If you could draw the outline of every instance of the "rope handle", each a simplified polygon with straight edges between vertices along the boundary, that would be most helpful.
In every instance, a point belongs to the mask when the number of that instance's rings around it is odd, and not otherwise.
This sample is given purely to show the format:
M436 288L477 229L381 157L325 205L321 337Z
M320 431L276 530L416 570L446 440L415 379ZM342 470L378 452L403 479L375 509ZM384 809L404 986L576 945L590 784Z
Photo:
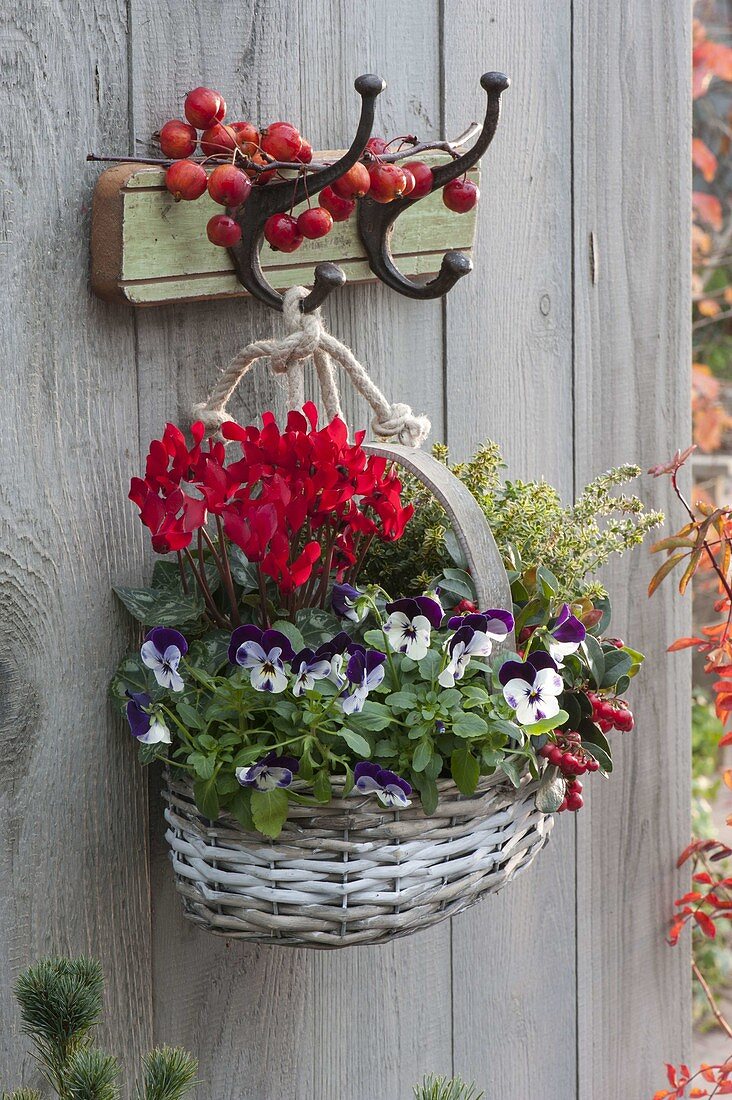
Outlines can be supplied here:
M273 374L286 374L290 409L300 408L304 403L304 367L306 359L313 358L324 407L328 418L342 417L340 398L334 367L335 363L344 370L355 388L370 405L374 413L371 428L379 439L393 439L407 447L418 448L427 437L431 426L428 417L415 415L409 405L400 402L390 403L349 349L324 329L320 308L307 314L300 309L300 301L310 293L305 287L295 286L286 291L283 297L283 314L287 333L284 337L255 341L239 351L222 373L205 402L193 406L191 419L202 421L208 435L218 434L224 422L233 419L225 412L228 402L242 379L257 360L268 357Z

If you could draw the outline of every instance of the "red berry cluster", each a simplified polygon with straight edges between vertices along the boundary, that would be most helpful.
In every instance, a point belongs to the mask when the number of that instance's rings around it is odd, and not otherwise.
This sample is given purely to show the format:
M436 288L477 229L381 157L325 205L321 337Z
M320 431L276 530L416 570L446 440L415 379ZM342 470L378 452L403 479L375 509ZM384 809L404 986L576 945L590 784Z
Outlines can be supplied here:
M186 121L177 119L166 122L157 135L163 154L175 162L166 170L166 187L176 200L196 200L207 191L214 201L235 212L247 201L253 184L261 186L279 178L281 170L294 169L306 173L314 155L310 144L290 122L278 121L260 129L249 122L225 123L226 103L220 93L200 86L187 94L184 107ZM273 214L265 223L264 236L274 250L293 253L305 240L327 236L335 222L347 221L355 209L356 201L368 193L375 202L387 203L402 196L422 197L432 191L434 180L430 166L416 159L397 165L385 139L373 136L366 145L364 156L331 186L321 189L318 206L310 206L296 218L290 213ZM462 177L445 184L442 193L444 203L451 211L466 213L476 205L480 192L472 181ZM232 248L241 239L241 229L236 219L228 214L217 214L208 221L207 234L212 244ZM198 146L204 157L191 160ZM207 174L206 165L217 165Z
M584 805L582 794L583 786L577 777L588 772L596 772L600 766L597 760L588 753L581 745L581 736L578 731L557 731L556 741L548 741L539 751L539 755L547 759L548 763L558 769L566 781L565 796L557 812L571 811L577 813Z
M626 701L616 699L612 701L603 699L593 693L588 693L588 698L592 706L592 719L599 727L603 733L607 733L614 729L623 732L631 732L634 727L634 719Z

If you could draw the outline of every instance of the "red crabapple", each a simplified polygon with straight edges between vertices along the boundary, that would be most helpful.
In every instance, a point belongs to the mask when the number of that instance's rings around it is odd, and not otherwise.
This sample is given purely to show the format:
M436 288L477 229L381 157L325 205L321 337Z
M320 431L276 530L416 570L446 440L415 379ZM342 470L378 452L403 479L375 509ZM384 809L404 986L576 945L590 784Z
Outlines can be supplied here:
M261 133L260 145L263 151L275 160L287 162L293 162L300 152L302 145L302 139L297 129L289 122L275 122L266 127Z
M315 207L304 211L297 218L297 227L301 234L308 239L318 239L327 235L333 227L333 218L330 212L322 207Z
M370 197L380 204L388 203L401 196L407 184L405 174L397 164L374 162L368 169L370 180L370 187L369 191Z
M222 164L215 168L208 179L208 190L211 197L215 202L228 207L237 207L246 201L251 191L251 183L244 171L232 164Z
M166 171L165 182L167 190L174 196L176 200L194 200L198 198L205 192L207 184L207 174L201 165L189 160L176 160Z
M326 209L332 216L335 222L344 222L350 217L354 210L356 205L355 200L341 198L331 187L327 186L322 189L319 195L319 201L322 207Z
M200 130L204 130L224 118L226 110L226 104L221 94L205 87L199 87L189 92L185 100L185 114L188 121L193 126Z
M173 159L186 158L194 152L197 142L197 133L194 127L181 120L174 119L166 122L159 132L159 142L164 156Z
M303 238L296 221L291 215L283 213L277 213L267 219L264 226L264 235L273 250L288 253L293 252L302 245Z
M365 165L357 161L352 167L332 184L332 190L341 198L350 200L362 197L369 191L371 184L369 172Z
M460 178L449 182L443 189L443 202L448 209L458 213L467 213L475 207L479 198L479 189L471 180Z
M432 169L424 161L410 161L403 165L403 169L409 171L413 176L415 180L415 186L410 194L414 198L419 198L431 192L433 184L433 178Z
M207 224L207 235L210 242L220 247L233 247L241 238L242 233L239 224L228 215L220 214L210 218Z

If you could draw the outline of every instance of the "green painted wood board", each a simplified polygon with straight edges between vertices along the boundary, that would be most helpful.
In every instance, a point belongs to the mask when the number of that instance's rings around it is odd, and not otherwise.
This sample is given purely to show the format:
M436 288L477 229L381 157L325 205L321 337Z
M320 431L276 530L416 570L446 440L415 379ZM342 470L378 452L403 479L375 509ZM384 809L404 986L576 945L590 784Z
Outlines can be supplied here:
M111 169L100 176L95 193L92 241L92 287L102 297L141 306L209 298L248 296L237 280L227 251L211 244L206 237L206 222L220 208L206 195L195 202L175 202L164 187L164 173L155 167L133 166ZM460 216L446 208L438 191L408 209L395 223L392 248L396 263L407 276L428 276L439 271L444 252L451 249L471 251L478 209ZM351 282L375 282L357 231L355 216L345 223L336 223L328 237L304 243L295 255L275 252L265 243L262 249L262 265L267 279L279 290L311 280L314 265L328 260L340 264ZM469 175L478 182L480 173L477 167ZM432 155L430 163L437 163L445 158Z

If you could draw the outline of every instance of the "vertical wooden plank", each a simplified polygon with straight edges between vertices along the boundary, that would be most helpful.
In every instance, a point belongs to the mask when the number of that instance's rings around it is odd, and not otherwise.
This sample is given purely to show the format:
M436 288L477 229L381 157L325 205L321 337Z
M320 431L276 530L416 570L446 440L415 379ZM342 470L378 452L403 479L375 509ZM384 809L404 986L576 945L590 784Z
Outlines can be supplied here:
M507 72L513 84L503 97L503 117L496 137L483 161L480 211L473 272L446 300L447 437L454 454L463 457L488 437L502 444L511 477L548 479L568 501L572 495L572 395L570 83L570 0L534 0L518 5L502 0L486 5L473 0L445 0L445 89L448 126L458 128L482 111L481 73L492 69ZM517 1100L536 1095L565 1099L575 1095L574 1037L576 1024L575 983L574 829L571 822L559 819L549 845L526 875L499 895L453 921L454 1070L477 1082L487 1095Z
M136 570L142 541L124 496L127 481L137 463L137 399L131 319L93 299L87 287L90 196L93 181L83 162L90 148L127 148L126 6L123 0L57 3L5 5L0 20L3 76L0 109L7 122L0 139L3 182L0 221L0 277L3 286L1 430L4 450L0 504L0 742L4 776L0 789L0 1031L0 1079L5 1087L38 1077L24 1052L12 987L19 970L43 954L88 952L100 957L107 976L106 1021L100 1037L133 1068L151 1040L150 963L146 804L130 736L112 714L107 695L108 680L130 639L129 625L112 595L111 583L131 579Z
M575 344L577 486L611 464L634 460L645 469L689 442L690 4L673 0L659 8L634 0L608 5L574 0L574 168L576 340ZM689 1059L689 959L686 945L672 950L664 944L667 917L685 876L675 871L675 858L689 837L689 663L664 652L668 643L687 631L687 608L670 586L646 603L643 591L654 567L645 555L608 570L607 583L615 598L615 631L648 654L642 681L631 693L637 731L621 740L616 734L617 770L608 785L592 785L588 810L578 818L578 894L579 1096L601 1100L649 1096L664 1083L663 1063ZM666 483L645 478L641 492L650 503L668 512L671 527L680 520Z
M153 793L155 848L153 870L155 1038L186 1042L199 1056L207 1093L219 1100L262 1100L283 1095L304 1100L360 1100L404 1095L423 1070L450 1071L450 1020L449 925L385 948L320 954L226 943L191 928L182 919L164 848L157 795ZM243 10L240 5L204 3L191 7L132 0L132 61L136 136L141 139L156 129L166 112L178 115L186 89L207 82L225 93L233 117L290 118L321 148L338 146L353 133L359 105L352 81L362 72L377 71L391 82L380 103L380 125L390 134L438 135L440 106L438 3L410 0L396 9L385 0L355 8L344 0L257 3ZM157 309L137 316L140 369L141 432L143 447L166 417L182 416L240 345L280 329L279 317L249 300ZM348 287L323 309L330 329L352 347L392 399L406 400L432 417L437 439L442 436L442 317L438 303L411 303L380 287ZM237 417L253 419L265 408L284 409L284 396L278 384L255 370L231 407ZM367 409L348 392L343 405L354 428L368 423Z

